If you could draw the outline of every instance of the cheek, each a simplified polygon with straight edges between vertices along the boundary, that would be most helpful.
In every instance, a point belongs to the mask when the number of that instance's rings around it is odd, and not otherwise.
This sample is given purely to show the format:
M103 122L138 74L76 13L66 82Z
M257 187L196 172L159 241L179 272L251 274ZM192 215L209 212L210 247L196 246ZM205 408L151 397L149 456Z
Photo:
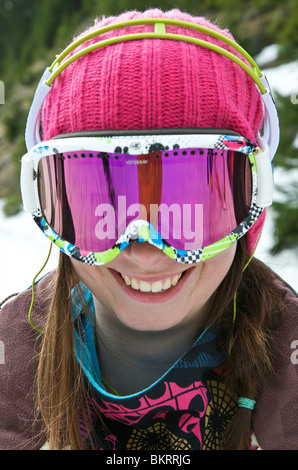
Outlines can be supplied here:
M93 278L95 274L94 270L95 266L90 266L86 265L83 263L72 258L71 259L71 263L77 275L82 282L86 284L86 281Z
M82 281L89 290L96 296L102 295L108 288L105 281L104 268L96 266L87 265L81 262L71 258L71 262L76 273L80 281Z
M196 288L198 293L199 293L205 297L212 295L223 280L227 274L233 262L235 256L237 245L238 244L234 243L224 251L206 261L202 263L202 268L198 265L198 274Z
M233 262L235 255L237 247L237 243L233 243L231 246L212 258L206 262L206 265L211 273L212 271L214 277L223 279L229 270Z
M72 260L73 267L78 277L94 296L94 300L96 299L104 309L106 311L111 313L115 310L114 301L115 295L115 291L106 274L106 268L102 266L96 266L86 265L81 262L76 260Z

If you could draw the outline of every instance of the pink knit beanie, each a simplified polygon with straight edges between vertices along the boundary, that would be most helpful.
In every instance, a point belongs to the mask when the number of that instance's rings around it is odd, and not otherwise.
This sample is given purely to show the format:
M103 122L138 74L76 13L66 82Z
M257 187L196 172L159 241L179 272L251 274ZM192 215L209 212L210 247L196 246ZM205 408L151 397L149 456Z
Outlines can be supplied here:
M44 105L42 118L43 138L48 139L63 133L88 130L182 128L187 127L221 128L235 131L254 141L262 122L263 110L259 91L251 78L239 66L229 59L206 48L180 41L157 39L143 39L114 44L94 51L85 55L66 68L54 82ZM177 9L165 12L158 9L153 9L144 12L132 11L123 13L117 17L108 17L94 23L83 35L101 27L138 18L160 18L164 17L196 23L216 30L232 38L228 30L222 30L202 17L194 17ZM216 39L194 30L168 25L166 31L196 37L221 46L235 53L230 47ZM248 250L252 252L264 222L264 212L247 234ZM137 32L153 31L152 25L140 25L107 32L104 38ZM98 41L98 37L88 41L88 45Z

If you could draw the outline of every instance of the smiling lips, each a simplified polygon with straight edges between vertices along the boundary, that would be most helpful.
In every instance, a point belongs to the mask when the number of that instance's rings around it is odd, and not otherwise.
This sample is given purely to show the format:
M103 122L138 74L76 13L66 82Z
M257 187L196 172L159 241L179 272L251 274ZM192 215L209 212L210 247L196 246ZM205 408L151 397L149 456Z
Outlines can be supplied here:
M182 273L161 280L155 281L151 283L147 281L135 279L123 274L120 274L124 280L126 284L135 290L138 290L142 292L146 292L159 293L169 289L177 284L182 275Z

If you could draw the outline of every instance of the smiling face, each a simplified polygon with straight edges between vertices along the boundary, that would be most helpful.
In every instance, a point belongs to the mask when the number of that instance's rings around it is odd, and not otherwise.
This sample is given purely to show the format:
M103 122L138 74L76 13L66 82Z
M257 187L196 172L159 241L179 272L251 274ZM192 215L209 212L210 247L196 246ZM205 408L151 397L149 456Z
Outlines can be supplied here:
M157 248L147 243L133 243L126 248L112 261L104 266L90 266L72 259L73 266L78 276L93 294L98 303L109 313L110 319L122 324L132 329L142 331L162 331L179 325L190 324L195 319L198 324L203 323L208 313L208 303L217 288L228 272L233 261L237 243L232 244L229 248L209 260L191 265L177 263L169 258Z

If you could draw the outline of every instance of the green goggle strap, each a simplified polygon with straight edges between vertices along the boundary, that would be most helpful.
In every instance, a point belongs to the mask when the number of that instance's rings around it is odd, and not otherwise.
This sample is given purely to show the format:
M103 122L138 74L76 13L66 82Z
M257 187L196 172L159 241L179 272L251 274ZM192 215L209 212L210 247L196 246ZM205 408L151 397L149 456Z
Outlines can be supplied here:
M69 65L76 60L84 55L97 49L103 47L121 42L143 39L152 39L156 38L182 41L195 44L212 50L225 56L235 62L247 72L255 82L263 95L267 91L260 79L262 73L257 65L250 55L239 45L234 41L218 31L193 23L183 21L164 18L147 18L113 24L93 31L75 41L64 50L55 60L49 68L51 75L46 82L46 85L50 86L57 76ZM61 64L62 60L78 47L90 39L116 29L147 24L154 24L154 32L138 33L123 35L100 41L85 48L73 55ZM251 68L237 56L221 47L203 40L180 34L166 33L166 25L178 26L199 31L222 41L230 46L242 55L252 67Z

